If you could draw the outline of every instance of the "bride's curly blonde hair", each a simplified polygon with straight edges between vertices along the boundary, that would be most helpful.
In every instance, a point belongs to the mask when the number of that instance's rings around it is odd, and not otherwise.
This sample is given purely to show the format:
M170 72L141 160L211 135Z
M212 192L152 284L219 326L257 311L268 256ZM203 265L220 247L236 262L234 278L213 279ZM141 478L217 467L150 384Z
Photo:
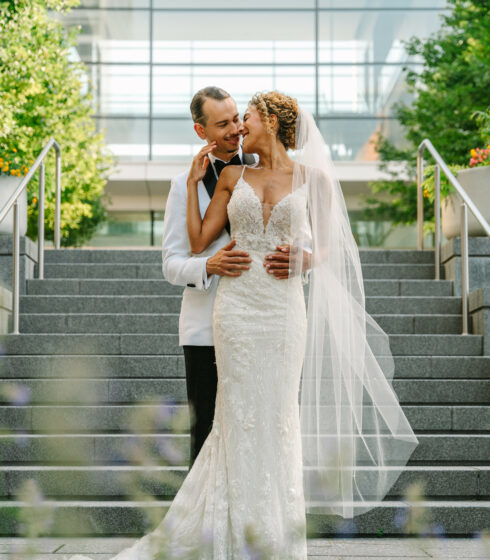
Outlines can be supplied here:
M265 124L267 132L272 133L269 121L269 115L274 113L277 117L279 126L277 134L279 139L286 149L290 148L295 150L295 128L299 109L297 100L289 96L274 90L266 93L256 93L252 98L249 104L254 106L260 114L261 119Z

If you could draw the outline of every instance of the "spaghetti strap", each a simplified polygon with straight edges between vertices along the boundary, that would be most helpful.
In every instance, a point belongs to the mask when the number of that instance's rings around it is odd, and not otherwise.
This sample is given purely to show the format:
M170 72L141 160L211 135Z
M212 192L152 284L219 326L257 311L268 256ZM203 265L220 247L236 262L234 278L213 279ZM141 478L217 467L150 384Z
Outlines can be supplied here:
M242 172L240 178L241 180L243 177L243 175L246 167L247 167L244 163L242 170Z

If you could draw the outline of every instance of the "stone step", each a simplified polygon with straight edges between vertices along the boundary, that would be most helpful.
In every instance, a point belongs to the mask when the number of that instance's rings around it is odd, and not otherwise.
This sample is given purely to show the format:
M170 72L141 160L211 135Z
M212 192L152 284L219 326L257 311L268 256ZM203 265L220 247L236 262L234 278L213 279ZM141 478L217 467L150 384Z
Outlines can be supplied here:
M75 354L79 355L94 354L149 354L153 355L182 354L182 349L178 344L178 335L166 334L24 334L18 335L9 334L0 336L0 346L4 354L20 354L24 355L43 354ZM457 355L462 356L477 356L482 354L482 343L483 337L479 335L430 334L424 335L394 334L389 336L392 354L410 356L416 355L439 356Z
M366 297L366 309L368 313L373 314L461 314L461 298L457 296L448 296L442 297L434 296L430 297L418 296L396 297L391 296L389 297Z
M84 355L61 355L0 355L0 379L29 378L63 377L61 378L78 377L94 378L115 377L144 378L151 377L185 377L184 360L183 355ZM472 370L477 376L483 370L477 359ZM459 370L460 366L453 368ZM426 367L431 366L427 362Z
M373 314L372 316L385 332L389 334L459 334L462 332L462 316L458 314L444 315L446 314Z
M111 264L93 263L67 263L45 264L44 273L44 278L100 278L139 279L163 279L162 264L136 264L131 263L115 263ZM391 263L375 264L367 263L362 265L363 278L370 279L434 279L434 264L395 264ZM34 278L38 273L36 268Z
M8 387L5 383L3 393L0 397L0 402L13 404L11 394L18 399L17 395L27 393L28 403L120 403L151 402L156 403L169 399L174 402L187 402L186 383L184 378L129 379L125 378L91 379L70 377L66 379L55 378L27 379L18 378L11 382ZM488 404L488 396L490 392L490 380L446 380L424 379L393 379L393 387L401 403L406 404ZM485 422L482 417L482 427Z
M52 529L48 529L45 535L78 537L91 536L142 536L157 526L170 506L171 502L162 500L120 501L45 500L43 504L47 509L53 511ZM382 502L370 511L347 521L337 517L313 514L307 514L307 531L313 537L338 537L340 531L344 536L348 533L369 537L418 535L410 526L404 526L404 520L409 514L410 504L403 501L390 500ZM427 524L435 531L442 528L446 536L460 537L477 534L488 527L490 523L490 501L453 500L428 500L416 504L421 517L432 520ZM28 502L13 500L0 503L0 535L24 535L20 512L32 506ZM73 553L80 551L80 545L73 549Z
M59 354L61 355L0 355L0 379L63 377L97 378L114 377L144 378L159 377L185 377L183 355L88 355L84 356ZM395 378L474 379L490 379L490 356L413 356L394 356Z
M71 465L118 464L141 464L142 459L147 458L155 464L187 465L189 458L189 435L176 433L168 434L107 434L71 435L33 434L0 434L0 454L4 466L19 464L30 465L39 463L48 465L57 464ZM489 466L488 450L490 443L490 435L486 434L417 434L419 443L411 456L409 465L460 465L473 466L480 465ZM329 445L329 436L323 436L324 445ZM360 453L360 464L369 458Z
M181 305L181 296L176 295L52 295L25 295L20 298L20 313L166 313L179 313ZM454 296L408 296L404 297L392 296L383 297L377 296L367 296L366 301L366 310L371 314L461 314L461 298Z
M162 279L45 279L41 280L37 279L28 279L27 284L26 293L30 295L147 295L182 295L184 288L181 286L175 286ZM444 281L443 285L439 286L440 295L452 295L451 286L447 287L446 282L452 283L449 281ZM424 289L430 290L429 286L425 287L421 285L420 290ZM422 281L430 284L432 281Z
M116 313L112 314L100 313L95 314L85 313L20 313L20 332L25 333L161 333L171 334L178 332L179 314L160 313L132 314ZM376 315L372 316L387 333L400 334L461 334L462 324L461 315L438 315L390 314Z
M20 312L25 313L149 313L180 313L181 297L177 295L152 296L142 295L100 295L94 296L46 295L32 296L28 295L20 297Z
M46 498L65 499L107 499L114 498L124 500L131 499L131 492L134 487L138 486L157 499L173 498L188 472L188 466L95 466L81 467L59 466L34 466L18 466L0 467L0 497L4 499L12 498L23 483L30 479L34 480ZM490 492L490 467L480 466L443 466L435 467L427 466L415 467L401 468L399 477L387 495L388 499L403 499L406 487L415 483L424 483L424 495L426 499L488 499Z
M109 250L105 249L66 249L56 250L48 249L45 253L45 262L50 264L55 263L133 263L160 264L162 259L161 249L132 250L124 249ZM434 261L434 254L433 250L426 250L422 251L414 250L398 250L360 249L359 251L361 262L380 263L419 263L432 264Z
M21 405L5 405L0 408L0 425L2 429L17 432L61 434L77 433L120 432L134 431L139 426L139 433L150 433L168 431L178 431L184 433L189 432L189 410L187 404L166 405L162 404L137 405L133 404L122 405L118 404L104 405L52 405L34 404L30 401ZM488 406L474 405L402 405L403 410L413 430L418 433L430 431L445 432L490 432L490 410Z
M32 295L180 295L184 287L172 285L162 279L147 280L135 279L126 280L118 279L28 279L26 293ZM372 280L366 279L364 284L366 296L452 296L452 281L448 280L380 280Z
M179 314L162 313L134 314L126 314L122 313L112 314L99 313L95 314L85 313L78 314L54 313L29 313L19 315L19 328L22 333L154 333L173 334L178 332ZM450 321L445 317L443 323L449 326ZM454 332L458 332L457 328Z
M25 334L15 335L10 334L0 336L0 346L5 354L20 354L24 355L35 354L53 355L60 354L86 355L95 354L132 354L169 355L183 354L182 349L179 345L178 335L162 334L35 334Z

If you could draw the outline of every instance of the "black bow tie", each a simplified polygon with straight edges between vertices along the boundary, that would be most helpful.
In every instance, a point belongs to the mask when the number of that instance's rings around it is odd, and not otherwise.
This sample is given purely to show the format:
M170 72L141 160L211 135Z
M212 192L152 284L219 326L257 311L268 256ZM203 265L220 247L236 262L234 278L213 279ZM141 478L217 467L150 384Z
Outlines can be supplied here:
M214 165L217 175L219 176L221 172L224 168L225 167L229 165L242 165L242 162L238 153L228 162L225 162L221 160L217 159L214 161Z

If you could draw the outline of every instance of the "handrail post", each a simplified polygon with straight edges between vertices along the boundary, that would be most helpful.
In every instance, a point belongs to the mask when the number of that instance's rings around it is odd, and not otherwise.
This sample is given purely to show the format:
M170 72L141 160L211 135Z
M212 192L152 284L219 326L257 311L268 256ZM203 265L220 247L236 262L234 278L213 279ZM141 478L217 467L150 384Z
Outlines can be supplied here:
M43 161L40 166L39 171L39 185L38 208L38 279L44 279L44 229L45 231L44 218L45 213L44 210L45 188L45 166Z
M440 280L440 247L441 243L440 236L440 221L441 217L440 204L440 167L436 163L434 171L435 186L434 207L434 225L435 229L434 242L434 253L435 275L435 280Z
M13 327L12 334L19 334L19 288L20 284L19 280L20 274L20 234L19 211L18 200L16 199L13 206L13 239L12 262L12 282L13 286L12 299L12 319Z
M50 149L54 147L56 154L56 192L54 228L54 244L56 249L60 249L60 235L61 187L61 154L60 147L54 138L51 138L44 147L27 173L0 211L0 222L4 219L12 208L13 210L12 267L12 296L13 300L12 307L12 319L13 329L12 334L19 334L19 296L20 274L20 228L18 202L19 197L39 168L38 245L38 276L41 280L44 276L44 236L45 228L44 221L45 213L44 209L45 193L45 165L44 160Z
M417 224L418 250L423 250L423 209L423 192L422 188L423 172L423 163L422 152L420 149L417 155Z
M60 249L60 217L61 195L61 155L59 150L57 146L56 151L56 193L55 216L55 229L54 233L55 249Z
M469 319L468 312L469 304L468 306L469 292L469 270L468 247L468 230L467 207L466 203L464 201L461 205L461 224L460 228L461 244L461 273L462 295L462 334L467 335L469 331L468 327Z

